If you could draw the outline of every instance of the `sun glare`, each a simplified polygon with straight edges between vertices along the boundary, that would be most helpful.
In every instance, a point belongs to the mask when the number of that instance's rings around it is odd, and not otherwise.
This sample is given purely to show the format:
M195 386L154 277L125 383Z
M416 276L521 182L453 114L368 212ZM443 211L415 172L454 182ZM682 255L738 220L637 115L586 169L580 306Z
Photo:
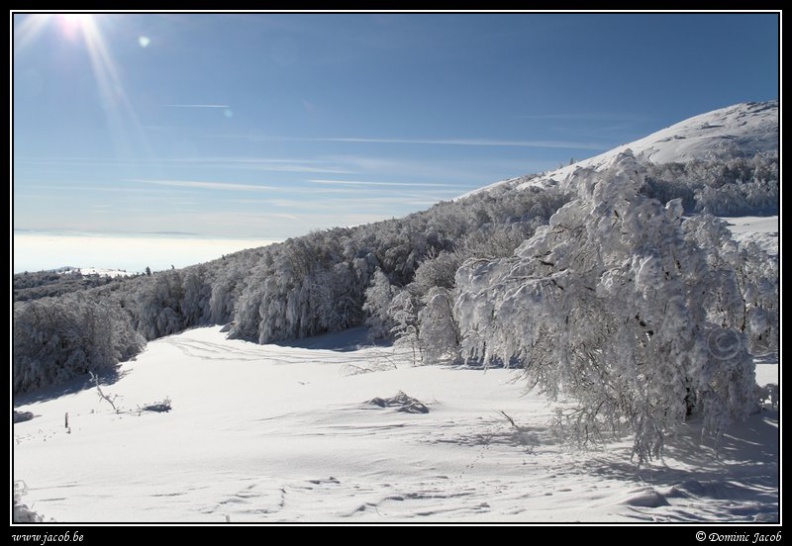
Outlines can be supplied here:
M89 14L75 13L77 14L61 14L57 16L59 20L61 27L67 31L80 30L92 25L93 23L93 17Z
M53 14L32 14L23 19L15 31L15 54L32 46L40 35L46 31L54 32L71 42L82 43L90 59L94 79L100 94L102 107L107 116L112 138L120 153L127 153L134 148L142 146L144 153L151 154L147 139L138 120L132 104L127 95L118 65L116 63L104 34L107 29L107 19L100 15L72 12ZM149 41L147 37L145 43L140 42L141 47L148 46Z

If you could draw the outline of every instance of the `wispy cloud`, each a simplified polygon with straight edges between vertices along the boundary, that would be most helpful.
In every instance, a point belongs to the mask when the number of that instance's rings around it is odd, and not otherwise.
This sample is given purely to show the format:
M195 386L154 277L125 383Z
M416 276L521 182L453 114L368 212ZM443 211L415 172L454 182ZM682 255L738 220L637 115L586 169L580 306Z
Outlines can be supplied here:
M601 113L556 113L528 114L515 116L519 119L554 120L585 121L624 122L643 122L650 121L651 118L641 115L633 115L625 113L613 113L603 112Z
M342 198L314 200L280 199L232 199L227 202L246 205L268 205L274 207L303 211L322 210L332 210L341 207L347 211L351 209L370 210L374 207L415 206L430 206L436 203L438 199L432 199L425 196L410 196L384 197Z
M170 187L179 187L203 189L241 191L268 191L280 189L272 186L217 182L192 181L172 180L158 180L136 179L131 179L127 181Z
M242 161L238 162L234 162L224 165L226 168L275 172L313 173L314 174L322 173L333 174L354 174L357 172L348 169L338 168L337 167L311 166L300 164L272 162L263 161L259 162L255 161Z
M442 145L459 146L519 147L544 148L579 149L602 150L606 147L598 143L551 140L513 140L491 139L432 139L410 138L366 138L347 137L343 138L318 138L309 140L329 142L367 143L400 144Z
M165 189L143 188L117 187L89 186L53 185L42 185L38 186L29 186L22 188L16 191L25 191L31 193L38 193L42 190L46 190L47 194L40 194L39 197L62 200L64 197L60 192L71 192L82 191L94 193L95 192L113 192L128 193L151 194L158 194L167 193L170 191Z
M319 179L311 179L307 181L309 182L317 184L349 186L374 186L407 187L438 187L451 189L454 188L461 188L466 186L432 183L414 183L392 182L360 181L341 180Z
M217 104L169 104L165 107L176 108L219 108L226 109L231 107L229 105Z
M561 140L510 140L506 139L436 138L398 138L376 137L296 137L258 134L228 134L220 135L207 135L208 138L233 139L239 139L247 141L314 142L361 143L457 146L498 147L513 147L590 150L603 151L609 146L596 142L585 142Z

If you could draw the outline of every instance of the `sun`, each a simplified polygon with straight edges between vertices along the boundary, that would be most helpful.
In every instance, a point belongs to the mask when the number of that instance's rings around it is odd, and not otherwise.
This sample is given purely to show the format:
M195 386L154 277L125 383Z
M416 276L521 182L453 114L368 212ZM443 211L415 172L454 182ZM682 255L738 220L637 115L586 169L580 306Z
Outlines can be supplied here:
M58 18L64 26L71 27L83 27L92 24L93 18L92 14L82 13L65 13L57 15Z
M69 39L89 39L96 35L98 30L94 16L86 13L65 13L56 15L56 21L63 35Z
M58 13L27 14L19 18L14 30L14 56L21 55L35 44L44 32L52 33L71 43L69 47L74 46L76 55L81 50L86 51L90 62L92 75L95 82L113 139L119 149L126 149L130 140L127 134L131 130L146 151L150 154L150 149L132 103L127 96L120 69L115 60L105 35L108 28L108 18L101 14L94 14L82 12L62 12ZM149 45L148 37L144 42L139 37L139 45L143 48ZM74 73L73 77L84 77L83 73Z
M71 41L95 41L100 35L95 15L88 13L72 13L44 14L31 14L26 16L15 30L14 35L15 48L24 49L35 41L41 33L48 29L55 29L62 36Z

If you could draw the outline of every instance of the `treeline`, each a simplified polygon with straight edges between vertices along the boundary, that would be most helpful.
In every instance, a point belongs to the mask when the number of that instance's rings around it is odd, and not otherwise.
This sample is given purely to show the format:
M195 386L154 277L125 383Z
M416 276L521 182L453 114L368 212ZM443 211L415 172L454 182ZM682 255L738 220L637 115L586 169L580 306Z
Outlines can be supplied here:
M357 227L325 230L266 247L239 252L205 264L153 274L57 297L14 303L14 395L56 384L83 373L111 368L140 351L147 341L202 325L228 323L230 337L265 343L341 330L366 322L373 336L389 338L412 349L416 364L457 363L522 367L529 387L537 387L550 396L578 402L559 416L582 443L628 433L634 436L634 453L640 461L660 456L666 439L692 415L701 416L706 431L718 437L731 419L742 417L758 406L752 355L779 350L779 263L755 244L737 245L724 223L707 212L758 214L778 211L778 160L772 156L654 166L640 163L631 153L624 153L603 170L580 169L573 174L566 194L557 186L514 189L507 184L404 217Z
M230 337L265 343L310 336L363 324L370 311L365 309L366 293L377 270L391 286L407 287L418 300L428 294L433 286L452 286L456 266L471 256L505 257L572 197L557 189L536 189L518 192L498 188L456 201L439 203L430 209L401 218L355 227L318 231L271 246L238 252L208 263L112 283L78 293L14 303L14 395L70 380L77 375L109 368L140 351L145 342L195 326L230 323Z
M480 297L471 299L468 280L460 287L461 272L475 270L483 280L504 259L513 259L516 249L535 236L536 230L558 216L571 201L581 199L591 178L603 175L580 171L570 194L555 187L517 190L505 185L401 218L354 227L319 231L275 245L238 252L204 264L104 284L87 290L14 303L13 393L19 394L62 382L89 371L108 369L141 351L147 341L202 325L228 324L230 337L262 343L312 336L366 323L374 337L391 338L414 349L416 361L431 363L461 361L491 365L521 365L520 351L490 351L499 338L481 323L461 321L466 312L500 297L498 283L484 283ZM640 165L641 177L634 190L649 202L663 203L677 198L681 212L714 208L756 214L777 211L778 158L764 155L721 162L694 162L690 164ZM755 248L738 248L722 227L702 230L702 252L723 266L743 307L741 331L750 341L752 351L777 349L777 308L768 303L768 295L777 294L777 263ZM538 274L538 267L551 268L559 259L539 256L532 268L516 267L513 277L516 289L525 290L519 283ZM31 274L20 279L20 290L46 289L47 283L31 282ZM583 240L590 226L578 219L579 226L568 235ZM558 246L579 253L568 241ZM722 199L738 201L732 205L717 205ZM647 229L639 224L622 229Z
M93 274L83 274L79 270L65 272L49 271L17 273L13 275L13 301L25 301L49 297L54 297L69 293L81 291L117 282L122 282L129 279L129 276L116 276Z

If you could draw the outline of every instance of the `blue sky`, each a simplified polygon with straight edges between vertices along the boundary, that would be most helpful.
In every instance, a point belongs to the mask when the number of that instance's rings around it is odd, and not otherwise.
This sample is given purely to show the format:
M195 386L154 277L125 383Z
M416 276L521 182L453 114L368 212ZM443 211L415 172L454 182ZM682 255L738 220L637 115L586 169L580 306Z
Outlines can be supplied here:
M91 246L104 249L91 259L121 263L126 239L156 239L166 245L198 248L204 240L236 241L243 246L305 234L308 230L363 223L402 215L502 179L542 171L599 153L697 114L741 102L777 99L779 82L778 14L251 14L122 14L83 16L13 14L13 214L15 270L63 266L64 241L82 237L90 243L75 246L70 265L83 265ZM204 245L204 254L186 257L177 266L214 257L221 247ZM145 256L124 257L132 269L145 267Z

